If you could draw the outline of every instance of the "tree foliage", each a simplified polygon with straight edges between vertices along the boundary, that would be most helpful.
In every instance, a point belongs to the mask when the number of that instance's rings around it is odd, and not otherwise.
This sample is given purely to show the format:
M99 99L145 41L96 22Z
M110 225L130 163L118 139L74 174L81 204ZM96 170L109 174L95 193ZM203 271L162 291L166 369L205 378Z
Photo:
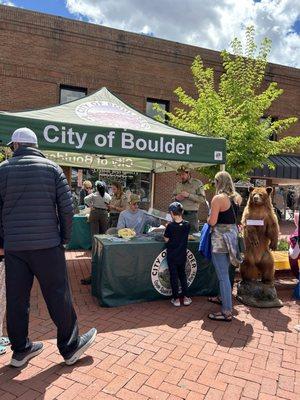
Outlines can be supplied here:
M222 51L221 56L223 63L223 72L217 84L213 68L205 68L201 57L197 55L192 64L191 69L197 94L196 98L189 95L180 86L174 91L184 108L175 108L174 112L164 112L167 116L171 125L189 132L193 132L202 136L221 137L227 139L227 156L226 169L234 179L247 179L252 170L257 167L262 167L265 163L272 168L269 156L287 152L293 152L300 144L300 137L290 137L280 138L281 134L297 121L296 117L292 117L274 121L268 116L268 110L272 104L283 92L274 81L268 84L264 81L267 64L267 59L271 49L271 41L266 38L262 40L258 49L255 43L255 29L249 26L246 30L246 42L244 50L241 40L235 37L231 43L232 52ZM211 177L216 171L215 167L203 168L204 173ZM269 140L274 134L279 139L276 141Z

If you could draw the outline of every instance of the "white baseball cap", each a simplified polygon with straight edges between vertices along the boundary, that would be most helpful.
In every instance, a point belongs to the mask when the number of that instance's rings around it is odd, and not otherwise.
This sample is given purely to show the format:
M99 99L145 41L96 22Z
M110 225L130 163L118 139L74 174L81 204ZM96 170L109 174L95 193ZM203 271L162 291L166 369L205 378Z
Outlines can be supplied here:
M23 127L14 131L12 135L11 140L9 143L7 143L8 146L12 144L13 142L22 143L26 143L37 144L38 142L36 134L30 129L25 127Z

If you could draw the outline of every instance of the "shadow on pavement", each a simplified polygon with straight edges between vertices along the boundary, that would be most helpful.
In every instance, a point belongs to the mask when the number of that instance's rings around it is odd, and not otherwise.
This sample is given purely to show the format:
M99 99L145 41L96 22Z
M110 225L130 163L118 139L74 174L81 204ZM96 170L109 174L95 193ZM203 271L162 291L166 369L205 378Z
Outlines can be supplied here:
M64 375L69 375L75 369L79 367L91 365L94 359L90 356L86 356L78 361L77 363L71 366L68 366L63 363L57 364L45 369L38 373L35 373L33 377L26 378L27 366L20 368L15 368L8 366L0 367L0 386L3 391L15 394L19 391L18 397L28 389L31 389L40 393L39 398L43 398L46 393L47 389L49 390L50 385L55 384L55 381ZM32 368L32 364L28 366L28 371ZM24 390L24 385L27 389Z

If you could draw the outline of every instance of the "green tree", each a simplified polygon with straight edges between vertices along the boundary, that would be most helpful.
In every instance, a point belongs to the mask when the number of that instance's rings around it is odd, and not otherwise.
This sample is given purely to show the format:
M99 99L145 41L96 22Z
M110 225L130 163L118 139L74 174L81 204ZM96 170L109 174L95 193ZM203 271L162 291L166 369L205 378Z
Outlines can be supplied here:
M5 147L2 147L1 145L0 150L0 163L11 156L11 152L9 148Z
M174 92L185 108L175 108L174 112L165 112L171 125L190 132L194 132L202 136L221 137L227 139L227 156L226 169L232 175L233 179L247 179L252 170L265 164L272 168L269 156L287 152L293 152L300 144L300 137L290 137L280 138L282 133L298 120L294 117L273 121L270 116L266 118L267 112L271 105L284 91L278 87L277 82L272 82L266 86L264 80L268 57L271 47L271 41L266 38L262 40L258 50L255 41L255 32L254 27L247 27L246 32L245 52L241 41L235 37L231 43L232 52L222 51L221 56L223 63L223 72L218 83L216 82L213 69L204 67L201 57L197 56L192 64L191 69L197 93L196 99L189 95L179 86ZM201 169L208 177L212 177L216 171L216 166ZM277 141L269 140L272 135L278 137Z

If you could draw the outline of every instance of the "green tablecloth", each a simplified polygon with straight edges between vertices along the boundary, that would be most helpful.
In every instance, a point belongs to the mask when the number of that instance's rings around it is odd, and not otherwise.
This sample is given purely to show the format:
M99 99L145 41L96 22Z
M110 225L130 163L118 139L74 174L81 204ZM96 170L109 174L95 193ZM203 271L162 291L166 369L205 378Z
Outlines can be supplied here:
M171 295L171 291L169 281L169 273L167 264L165 247L164 243L147 238L136 238L125 243L118 243L110 241L100 236L95 236L92 260L92 294L97 297L101 305L110 307L145 301L165 298ZM198 252L199 242L194 242L190 241L188 244L188 260L186 268L189 286L189 294L193 296L197 295L210 296L218 294L218 282L213 265L209 262ZM231 272L231 278L233 282L234 270L232 267Z
M92 240L90 228L90 224L88 223L87 218L86 216L78 215L74 215L73 217L72 226L72 230L71 239L67 246L67 249L71 250L78 249L83 249L87 250L91 248L92 246Z

